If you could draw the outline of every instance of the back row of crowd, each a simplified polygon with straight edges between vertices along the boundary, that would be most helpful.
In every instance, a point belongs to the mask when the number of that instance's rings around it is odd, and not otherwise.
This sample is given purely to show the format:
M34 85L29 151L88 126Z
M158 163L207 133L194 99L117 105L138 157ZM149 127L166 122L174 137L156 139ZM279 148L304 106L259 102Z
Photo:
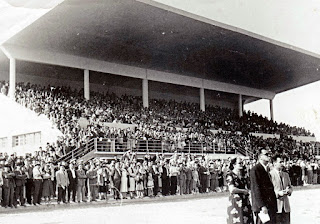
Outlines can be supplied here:
M68 164L64 162L56 163L52 160L36 157L30 154L23 157L18 157L14 154L9 156L0 154L0 200L3 207L12 207L31 205L50 204L51 200L57 198L57 203L84 202L100 200L108 200L111 196L115 199L126 199L183 194L190 194L227 191L226 176L230 172L229 167L230 160L214 160L205 155L198 158L193 155L175 154L169 159L157 154L153 156L147 154L143 159L139 160L134 152L128 151L121 157L110 161L93 159L87 162L73 160ZM320 184L320 160L307 160L299 159L294 161L286 161L284 167L289 174L292 185ZM256 160L245 160L243 175L249 181L249 171L256 164Z

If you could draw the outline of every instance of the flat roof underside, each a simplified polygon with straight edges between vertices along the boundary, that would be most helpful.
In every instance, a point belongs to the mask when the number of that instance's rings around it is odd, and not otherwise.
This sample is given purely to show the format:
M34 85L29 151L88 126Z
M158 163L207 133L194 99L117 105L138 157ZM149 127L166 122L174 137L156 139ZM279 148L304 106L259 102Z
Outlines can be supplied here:
M4 45L8 44L38 50L67 54L139 67L201 78L266 90L278 93L316 81L320 80L320 58L257 39L253 37L203 22L156 7L132 0L115 1L111 0L67 0L62 3L9 40Z

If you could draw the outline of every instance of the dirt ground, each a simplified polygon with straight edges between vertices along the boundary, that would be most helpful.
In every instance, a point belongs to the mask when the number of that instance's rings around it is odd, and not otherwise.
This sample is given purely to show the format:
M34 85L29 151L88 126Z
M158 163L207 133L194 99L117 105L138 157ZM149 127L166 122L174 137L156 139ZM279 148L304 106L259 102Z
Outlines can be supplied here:
M31 211L27 213L4 214L0 214L0 224L22 223L25 224L29 223L54 224L66 223L70 224L91 223L107 224L114 223L140 223L151 223L149 224L163 223L168 224L173 223L178 224L182 223L185 224L190 223L194 224L203 223L208 223L221 224L226 223L226 218L227 196L221 197L214 197L203 199L194 199L178 201L173 200L165 202L161 201L141 203L134 203L119 205L104 207L106 206L65 209L52 209L48 211ZM295 191L290 199L292 210L291 216L292 224L320 224L320 188L316 189L311 189Z

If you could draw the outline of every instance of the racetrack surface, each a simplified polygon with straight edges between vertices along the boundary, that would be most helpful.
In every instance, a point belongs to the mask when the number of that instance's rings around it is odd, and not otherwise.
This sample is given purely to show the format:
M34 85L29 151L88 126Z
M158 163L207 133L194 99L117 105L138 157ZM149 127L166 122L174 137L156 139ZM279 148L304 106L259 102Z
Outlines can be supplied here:
M66 223L70 224L91 223L107 224L114 223L147 223L154 224L161 223L169 224L173 223L177 224L184 223L182 224L214 223L221 224L226 223L227 196L214 197L184 200L173 200L165 201L159 200L141 203L131 203L120 205L120 203L112 206L86 207L58 209L54 209L39 212L34 210L28 212L7 214L4 213L0 214L0 224L30 223L34 224L38 223L45 224L57 224ZM302 190L294 191L290 199L292 211L291 216L292 224L320 224L320 189L306 189Z

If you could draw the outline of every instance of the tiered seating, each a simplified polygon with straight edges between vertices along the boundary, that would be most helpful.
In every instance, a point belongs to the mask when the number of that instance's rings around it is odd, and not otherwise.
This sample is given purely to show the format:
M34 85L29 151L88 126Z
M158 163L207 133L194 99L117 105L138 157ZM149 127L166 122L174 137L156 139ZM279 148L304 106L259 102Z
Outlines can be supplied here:
M20 83L17 85L16 98L17 102L40 114L45 114L61 131L64 135L53 147L59 152L67 153L73 149L84 145L89 139L97 137L104 138L112 138L125 140L130 139L159 140L182 146L186 146L189 142L205 144L207 151L224 148L232 149L241 148L254 152L257 147L267 146L274 150L298 150L296 141L285 137L278 140L267 140L249 135L250 132L258 132L283 135L296 134L309 136L314 135L302 128L291 127L285 124L278 124L266 118L250 112L244 114L242 118L238 117L237 111L215 106L207 106L206 112L199 111L199 104L161 100L150 100L150 108L142 108L142 98L125 95L119 97L111 93L102 93L92 92L90 101L84 100L82 91L73 90L68 87L57 87L43 86ZM103 125L104 122L115 122L133 124L138 125L135 131L128 129L122 130L108 127ZM81 116L89 119L89 125L87 129L81 128L77 121ZM210 131L214 129L228 131L228 133L219 132L215 134ZM241 131L240 135L235 132Z

